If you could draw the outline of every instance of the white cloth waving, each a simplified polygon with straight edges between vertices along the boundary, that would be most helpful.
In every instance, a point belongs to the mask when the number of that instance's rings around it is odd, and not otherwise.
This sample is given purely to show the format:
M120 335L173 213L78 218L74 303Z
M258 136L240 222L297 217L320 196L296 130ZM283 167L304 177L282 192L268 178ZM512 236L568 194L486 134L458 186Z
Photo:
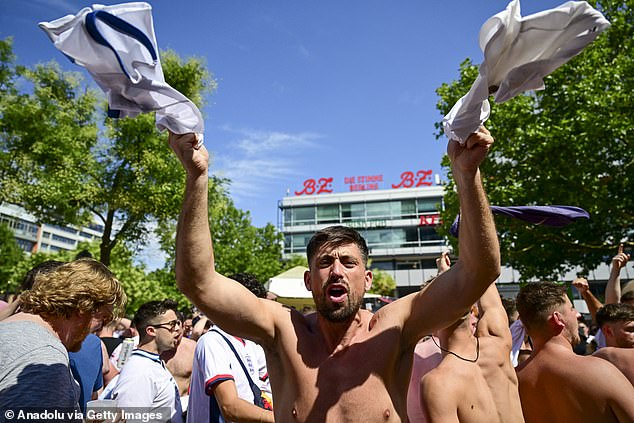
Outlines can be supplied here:
M75 63L86 68L107 96L110 117L132 117L144 112L156 111L156 125L159 130L167 129L178 134L193 132L198 134L200 144L204 130L204 122L201 113L193 102L165 82L156 42L150 5L143 2L137 2L109 6L97 5L84 8L75 15L68 15L50 22L42 22L38 25L43 29L57 48Z
M449 139L455 139L462 143L486 121L490 114L490 106L487 99L489 95L495 93L495 103L502 103L528 90L538 90L544 88L543 78L578 54L603 31L608 28L610 24L599 11L595 10L586 2L570 1L555 8L524 17L521 16L519 0L512 0L505 10L488 19L482 27L479 36L479 45L484 54L484 59L479 68L479 75L467 94L458 101L442 121L444 131Z

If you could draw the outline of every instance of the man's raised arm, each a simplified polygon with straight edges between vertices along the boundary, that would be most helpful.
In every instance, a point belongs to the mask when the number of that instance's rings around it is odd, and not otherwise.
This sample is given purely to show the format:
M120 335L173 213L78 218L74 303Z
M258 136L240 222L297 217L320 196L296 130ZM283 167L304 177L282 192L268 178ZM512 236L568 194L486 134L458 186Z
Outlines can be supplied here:
M184 198L176 236L176 279L180 290L215 323L234 335L265 342L273 336L274 330L270 314L264 303L239 283L225 277L215 271L213 249L209 224L208 207L208 153L204 146L195 149L197 139L193 133L181 135L170 133L169 140L170 146L186 170L186 180Z
M619 303L621 295L620 277L621 269L626 266L630 258L629 254L624 253L623 248L623 244L619 244L617 255L612 258L610 274L605 292L605 304L612 304Z
M413 304L406 309L403 341L415 344L420 337L453 323L471 307L500 274L500 256L498 240L492 215L481 179L479 166L486 156L493 140L488 130L482 126L478 132L471 135L463 146L454 140L449 141L448 150L454 179L457 185L461 211L459 235L459 261L447 271L438 276L425 290L412 297Z

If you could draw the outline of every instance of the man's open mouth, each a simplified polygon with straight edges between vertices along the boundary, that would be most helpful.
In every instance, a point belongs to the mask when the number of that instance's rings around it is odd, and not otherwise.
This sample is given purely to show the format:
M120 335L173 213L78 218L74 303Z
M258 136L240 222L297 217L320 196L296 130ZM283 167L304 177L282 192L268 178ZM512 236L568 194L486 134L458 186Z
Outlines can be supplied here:
M333 284L328 287L326 292L328 299L334 302L344 302L347 297L348 291L345 285L339 284Z

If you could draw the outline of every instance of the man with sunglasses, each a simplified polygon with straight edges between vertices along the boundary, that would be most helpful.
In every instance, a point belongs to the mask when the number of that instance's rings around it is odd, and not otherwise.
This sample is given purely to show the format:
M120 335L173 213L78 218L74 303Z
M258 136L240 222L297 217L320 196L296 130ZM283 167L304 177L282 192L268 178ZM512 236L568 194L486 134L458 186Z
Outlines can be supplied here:
M128 413L154 413L155 421L169 421L173 423L182 422L182 411L178 386L162 360L159 354L176 348L181 330L181 323L176 313L177 303L171 300L151 301L140 306L135 315L133 321L135 326L138 330L140 338L138 346L131 354L121 372L112 393L112 399L117 400L117 405L122 408Z

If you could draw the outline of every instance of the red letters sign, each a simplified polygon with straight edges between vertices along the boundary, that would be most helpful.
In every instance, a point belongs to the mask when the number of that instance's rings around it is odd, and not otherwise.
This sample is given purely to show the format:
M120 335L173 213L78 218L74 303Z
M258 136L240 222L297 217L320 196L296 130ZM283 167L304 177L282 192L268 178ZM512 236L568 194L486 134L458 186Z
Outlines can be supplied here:
M425 186L432 186L431 178L432 174L432 169L428 170L420 170L415 173L408 171L401 173L401 182L398 184L392 184L392 188L407 188Z
M391 184L391 188L395 189L400 188L408 188L426 186L432 186L432 169L427 170L420 170L414 173L410 171L403 172L400 176L400 182L397 184ZM371 175L367 176L353 176L344 178L344 184L348 185L351 192L358 191L367 191L380 189L380 185L383 181L383 175ZM326 193L333 193L333 187L332 189L333 178L306 179L303 183L303 189L299 191L295 191L295 195L310 195Z
M302 191L295 191L295 195L309 195L325 193L333 193L332 184L333 178L332 177L328 178L320 178L316 183L315 179L309 179L305 180L303 184L304 188Z
M438 214L434 214L432 215L421 215L420 217L419 226L435 226L440 224L441 222L440 215Z

